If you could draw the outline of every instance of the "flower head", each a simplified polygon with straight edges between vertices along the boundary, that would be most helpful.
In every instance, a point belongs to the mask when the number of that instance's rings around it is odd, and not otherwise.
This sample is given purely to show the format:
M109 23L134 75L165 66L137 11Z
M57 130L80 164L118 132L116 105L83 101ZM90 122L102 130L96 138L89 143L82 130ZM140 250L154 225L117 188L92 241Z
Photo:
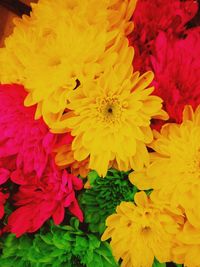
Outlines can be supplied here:
M26 16L16 21L16 26L13 34L5 41L5 48L1 49L0 54L0 60L1 66L0 75L0 81L4 83L19 83L24 85L28 93L25 102L27 106L37 104L36 118L42 116L51 129L55 122L61 120L65 111L69 92L89 79L93 79L101 73L109 66L115 64L115 58L121 43L125 37L133 28L133 23L129 21L133 12L136 0L128 0L124 1L120 0L109 1L105 0L101 1L88 0L84 1L78 0L72 2L67 0L52 1L48 0L43 0L33 6L33 11L30 18Z
M177 33L185 29L185 24L194 17L198 9L198 4L196 1L190 0L183 1L179 0L170 0L163 4L162 0L149 1L147 0L138 0L135 11L133 17L135 28L133 33L133 36L139 33L139 30L142 34L139 38L143 41L149 41L154 39L157 35L160 30L166 32L168 31ZM165 16L162 15L165 14Z
M140 189L154 189L163 199L167 199L171 204L173 206L181 206L185 212L189 222L196 227L200 227L200 210L196 208L200 205L200 199L199 195L200 185L199 181L200 177L200 147L199 143L200 133L200 105L194 113L190 105L185 107L182 124L167 124L163 126L160 133L155 131L155 139L151 146L156 151L150 154L150 165L142 171L130 174L130 180Z
M162 98L164 102L163 104L165 109L168 113L171 120L180 123L182 119L182 113L185 105L189 104L195 109L200 102L200 82L199 78L200 72L199 65L200 67L200 27L195 29L188 31L184 39L170 38L164 33L160 33L155 41L155 52L151 59L153 70L155 74L155 79L154 81L155 89L154 93Z
M65 208L68 208L71 213L78 217L82 222L83 216L75 196L75 190L80 190L82 187L82 181L73 175L68 173L64 170L59 172L53 162L49 162L48 166L43 174L42 179L39 180L32 177L26 178L24 183L21 178L21 174L16 174L15 181L17 183L22 184L19 188L19 190L14 197L15 205L19 207L9 216L8 220L8 224L5 228L9 231L16 234L16 236L20 236L25 233L31 233L37 231L51 216L56 224L59 224L63 221L65 212Z
M73 21L80 21L84 15L85 19L82 23L84 26L89 24L99 26L103 22L108 22L107 30L112 32L114 30L116 31L113 37L115 37L119 32L123 32L124 35L128 35L133 29L133 22L130 20L132 16L137 0L103 0L97 3L95 0L87 0L84 2L80 0L76 0L72 2L69 0L58 0L56 3L49 0L41 0L36 4L31 4L33 12L31 13L33 22L40 21L44 25L48 24L52 26L52 29L56 30L55 27L59 22L57 19L59 17L67 22L68 16L70 16ZM59 8L59 15L54 11ZM77 19L77 14L79 15L79 19ZM25 21L29 18L25 17Z
M135 11L133 17L134 24L135 26L133 31L130 36L130 40L136 51L133 65L137 70L141 71L145 71L149 70L150 64L150 56L154 50L154 41L158 35L160 31L162 31L168 34L168 39L172 36L176 36L182 32L185 28L185 24L194 17L198 9L198 5L197 1L189 0L184 1L178 0L169 0L163 4L163 0L156 0L152 1L146 0L138 0Z
M107 228L102 237L102 241L111 238L111 242L110 244L114 255L117 260L122 259L123 261L121 266L126 267L135 267L142 266L151 267L154 260L154 256L161 262L171 261L170 252L173 238L179 227L174 217L161 207L153 203L151 199L147 197L143 191L135 194L135 204L132 202L123 202L116 208L116 213L108 217L106 221Z
M72 149L74 152L74 158L79 161L89 158L89 168L97 171L100 176L105 176L109 166L111 165L112 161L116 161L119 170L127 171L132 168L138 169L148 162L148 155L145 144L150 143L153 138L150 126L150 120L154 117L167 117L162 108L162 100L156 96L149 95L153 92L154 88L146 88L153 79L153 74L148 72L141 76L137 72L132 75L132 69L119 64L113 69L95 81L89 81L73 91L70 97L70 101L67 106L68 110L65 119L55 125L54 132L71 130L71 135L75 137L72 143ZM127 56L131 53L131 49L127 48Z
M34 171L40 178L47 164L49 155L51 154L53 145L55 141L55 135L52 134L42 119L36 120L34 118L36 107L24 107L24 100L27 94L25 91L23 86L14 84L12 85L0 85L0 133L1 131L0 140L1 145L0 148L0 157L1 179L6 180L9 175L9 171L11 172L15 169L21 169L26 174Z

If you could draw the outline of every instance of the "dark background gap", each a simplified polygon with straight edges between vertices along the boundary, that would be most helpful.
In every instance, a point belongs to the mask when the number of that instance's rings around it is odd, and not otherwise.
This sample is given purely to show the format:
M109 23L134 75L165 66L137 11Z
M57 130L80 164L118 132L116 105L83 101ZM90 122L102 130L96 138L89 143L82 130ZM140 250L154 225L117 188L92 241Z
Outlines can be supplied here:
M24 14L29 15L31 11L31 7L30 7L27 5L17 0L0 0L0 5L4 7L10 11L14 13L18 16L22 16Z

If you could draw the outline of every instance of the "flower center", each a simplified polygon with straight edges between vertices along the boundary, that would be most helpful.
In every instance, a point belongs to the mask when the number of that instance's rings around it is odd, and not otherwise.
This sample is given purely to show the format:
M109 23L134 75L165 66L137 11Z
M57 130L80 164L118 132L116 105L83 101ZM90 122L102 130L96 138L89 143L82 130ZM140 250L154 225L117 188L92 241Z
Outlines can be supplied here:
M141 230L141 234L145 235L149 235L151 232L151 228L148 226L144 226L146 227L142 227Z
M112 107L109 107L108 110L109 113L112 113L113 112Z
M121 103L121 101L119 101L118 97L104 97L106 98L101 99L103 98L97 100L97 106L98 116L100 120L104 122L112 125L113 124L120 123L121 119L122 111L123 111L123 107Z

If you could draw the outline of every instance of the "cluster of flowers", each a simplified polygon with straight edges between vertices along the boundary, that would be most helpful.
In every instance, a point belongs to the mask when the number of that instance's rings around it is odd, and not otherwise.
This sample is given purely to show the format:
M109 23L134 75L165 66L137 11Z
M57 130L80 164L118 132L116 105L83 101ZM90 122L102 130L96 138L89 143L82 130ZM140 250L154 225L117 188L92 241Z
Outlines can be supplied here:
M200 28L187 29L187 24L198 11L197 2L192 0L169 0L165 4L160 0L104 0L60 0L56 1L41 0L36 4L32 4L32 14L16 20L13 33L5 40L5 47L0 49L0 213L3 254L0 258L1 266L60 266L139 267L164 266L158 264L172 261L190 267L200 267L198 252L200 248L200 212L199 207L200 169L200 80ZM104 240L111 239L110 246ZM76 220L70 216L76 216L81 223Z

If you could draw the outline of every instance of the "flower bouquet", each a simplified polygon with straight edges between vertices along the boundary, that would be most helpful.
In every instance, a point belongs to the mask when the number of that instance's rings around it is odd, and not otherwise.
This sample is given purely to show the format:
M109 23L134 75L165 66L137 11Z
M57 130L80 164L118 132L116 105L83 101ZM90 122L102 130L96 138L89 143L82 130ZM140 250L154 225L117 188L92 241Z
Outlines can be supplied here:
M56 0L38 0L40 2L31 4L32 12L14 20L15 26L12 33L6 38L0 52L0 236L0 266L5 267L144 267L158 267L173 266L200 267L199 250L200 246L200 114L200 33L198 3L192 0L170 0L166 2L159 0Z

